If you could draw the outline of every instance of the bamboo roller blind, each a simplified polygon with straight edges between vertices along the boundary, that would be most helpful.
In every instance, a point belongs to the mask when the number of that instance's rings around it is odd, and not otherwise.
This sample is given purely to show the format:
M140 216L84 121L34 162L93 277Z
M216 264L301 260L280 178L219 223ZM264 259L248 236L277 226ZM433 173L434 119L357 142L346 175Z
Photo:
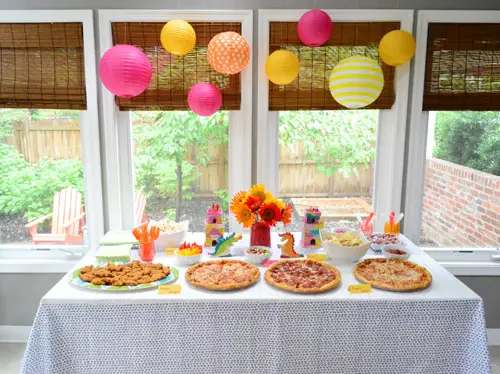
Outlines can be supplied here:
M0 108L35 108L58 109L73 109L86 110L86 102L83 41L83 27L81 23L1 23L0 28Z
M431 23L428 28L428 32L423 110L500 110L500 23L494 24L483 23L479 24L469 23Z
M400 22L334 22L332 35L325 45L313 48L303 45L297 34L297 22L270 22L270 53L280 49L285 49L294 52L299 59L300 65L299 77L290 84L282 86L269 82L269 110L273 111L286 110L342 110L347 109L335 101L330 93L328 81L332 69L340 60L355 55L363 55L380 61L378 53L378 45L382 37L388 32L400 28ZM379 98L365 109L390 109L395 101L394 86L394 68L381 63L385 81L383 90Z
M138 22L128 23L113 23L112 27L114 44L128 44L136 46L148 56L153 68L153 75L151 83L145 92L133 98L128 99L116 97L116 102L121 111L136 110L189 110L187 99L190 88L197 83L205 82L212 83L220 89L223 97L222 110L239 110L241 101L240 74L227 75L214 71L208 63L206 54L207 46L212 37L221 32L230 31L241 33L241 23L217 22L212 23L204 22L190 22L196 33L196 46L186 56L173 56L162 47L160 40L160 34L165 23Z

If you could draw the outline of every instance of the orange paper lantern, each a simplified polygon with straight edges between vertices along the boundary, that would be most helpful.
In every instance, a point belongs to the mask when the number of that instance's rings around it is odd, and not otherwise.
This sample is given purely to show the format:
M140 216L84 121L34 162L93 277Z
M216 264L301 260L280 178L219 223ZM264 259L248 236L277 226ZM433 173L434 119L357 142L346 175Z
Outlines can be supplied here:
M250 49L248 44L244 38L239 34L235 32L223 32L214 36L210 41L207 48L207 54L208 62L215 71L227 74L235 74L241 72L248 65L250 58Z

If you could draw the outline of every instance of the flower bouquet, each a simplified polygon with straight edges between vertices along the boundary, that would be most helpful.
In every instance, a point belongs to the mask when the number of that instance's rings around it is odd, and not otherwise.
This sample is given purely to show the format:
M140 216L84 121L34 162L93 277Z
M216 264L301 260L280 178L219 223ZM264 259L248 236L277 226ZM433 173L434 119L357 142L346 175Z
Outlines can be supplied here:
M292 206L274 197L271 192L267 191L264 185L257 184L251 187L249 191L241 191L234 195L230 204L230 210L234 215L237 221L246 228L251 228L250 246L263 246L270 247L270 228L276 226L279 221L286 225L291 223L292 213Z

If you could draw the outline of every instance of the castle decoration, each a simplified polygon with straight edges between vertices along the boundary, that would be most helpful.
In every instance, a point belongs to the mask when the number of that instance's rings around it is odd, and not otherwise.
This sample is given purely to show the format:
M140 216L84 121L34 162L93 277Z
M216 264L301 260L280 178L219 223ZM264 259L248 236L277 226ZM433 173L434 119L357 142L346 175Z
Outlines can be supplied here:
M281 244L278 244L278 246L281 250L281 258L296 258L303 257L303 255L298 253L294 250L294 244L295 242L293 234L290 233L290 232L286 232L278 235L281 237Z
M301 247L311 249L318 248L322 247L322 242L320 234L320 230L324 227L324 222L321 218L321 211L317 208L311 207L306 209L305 216L303 219L302 237L301 242Z
M218 204L213 204L211 208L207 210L207 217L205 223L205 232L206 236L205 243L205 247L212 247L216 246L219 239L223 238L224 234L224 226L222 218L222 211Z

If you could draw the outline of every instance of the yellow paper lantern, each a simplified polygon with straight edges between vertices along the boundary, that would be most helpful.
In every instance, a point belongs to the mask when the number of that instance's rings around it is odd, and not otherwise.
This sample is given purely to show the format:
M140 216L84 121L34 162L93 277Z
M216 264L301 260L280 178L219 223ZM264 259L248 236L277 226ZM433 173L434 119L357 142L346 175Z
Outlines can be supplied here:
M244 37L237 33L229 31L220 33L214 36L210 41L207 48L207 58L209 64L215 71L226 74L236 74L242 71L248 64L250 60L250 48Z
M285 85L290 83L296 79L299 73L300 64L298 58L293 52L285 50L277 50L268 56L265 67L266 75L270 81L278 85Z
M173 55L180 56L184 55L191 51L195 45L196 41L196 34L192 26L187 22L183 20L172 20L165 24L165 25L162 29L160 37L161 42L164 48Z
M383 62L391 66L398 66L409 62L414 55L416 50L416 43L414 37L406 31L402 30L394 30L384 35L379 44L379 55Z
M367 57L361 56L353 56L340 61L332 70L329 80L329 87L332 95L337 102L347 108L352 109L362 108L371 104L379 97L384 85L384 79L382 70L377 61Z

